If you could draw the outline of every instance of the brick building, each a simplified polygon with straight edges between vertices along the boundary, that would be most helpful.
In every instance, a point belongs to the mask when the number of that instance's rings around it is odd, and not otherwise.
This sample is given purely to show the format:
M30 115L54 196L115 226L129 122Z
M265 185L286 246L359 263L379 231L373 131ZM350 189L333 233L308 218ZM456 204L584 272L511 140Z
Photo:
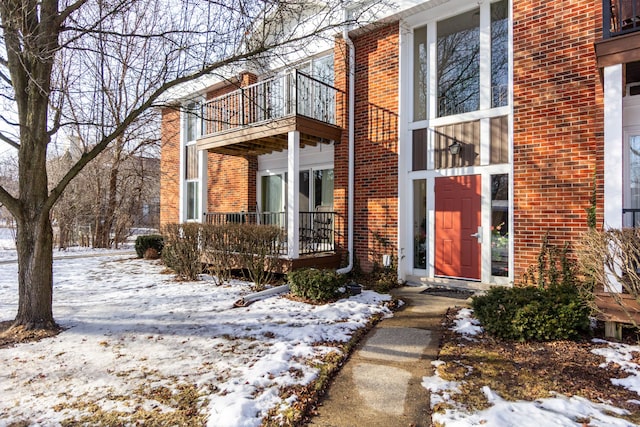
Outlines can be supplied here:
M163 113L161 222L236 220L241 217L282 226L288 233L287 257L294 259L341 252L343 266L355 264L364 270L393 260L402 279L509 285L518 280L527 267L535 263L544 235L558 245L575 242L587 227L587 214L595 187L597 225L615 227L635 225L635 209L640 209L640 36L640 0L574 0L560 3L535 0L461 1L407 0L372 24L343 33L316 54L280 70L242 73L234 79L220 81L197 93L185 93L181 113L169 108Z

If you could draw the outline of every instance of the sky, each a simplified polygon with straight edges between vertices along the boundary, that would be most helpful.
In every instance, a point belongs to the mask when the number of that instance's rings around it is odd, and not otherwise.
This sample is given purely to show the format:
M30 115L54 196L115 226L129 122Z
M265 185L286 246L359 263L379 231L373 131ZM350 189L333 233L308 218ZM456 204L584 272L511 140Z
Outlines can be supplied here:
M105 411L133 412L136 407L168 413L174 410L171 406L153 399L147 391L164 387L175 392L185 385L194 385L206 400L200 411L207 416L209 426L258 426L271 408L287 409L296 403L297 395L281 400L279 392L282 387L308 384L318 376L317 364L330 352L340 352L336 344L348 340L375 315L393 316L383 303L391 297L370 291L325 305L315 306L278 296L253 303L247 307L233 308L233 303L251 291L249 283L236 280L217 288L207 275L197 282L175 282L159 262L135 259L129 254L78 249L54 254L54 317L65 330L55 337L0 350L0 427L28 419L30 426L58 425L65 420L87 414L88 402ZM582 426L578 419L589 417L591 426L632 426L617 416L622 410L601 402L592 402L577 396L557 396L532 402L509 402L487 387L482 390L491 405L487 410L469 413L455 401L456 385L435 375L423 378L423 386L431 391L430 405L448 403L447 412L433 414L433 421L447 427L488 426ZM13 319L17 308L17 265L11 230L0 228L0 321ZM637 404L640 409L640 366L632 362L632 354L640 351L640 347L600 341L598 351L604 363L618 363L627 378L611 378L613 383L639 393ZM464 308L460 313L453 329L471 339L482 329L470 310Z

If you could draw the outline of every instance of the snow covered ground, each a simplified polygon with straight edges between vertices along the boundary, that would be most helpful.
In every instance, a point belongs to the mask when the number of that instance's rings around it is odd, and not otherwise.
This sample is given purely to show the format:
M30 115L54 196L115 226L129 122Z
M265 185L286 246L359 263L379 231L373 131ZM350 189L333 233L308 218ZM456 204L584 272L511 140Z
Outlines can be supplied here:
M295 395L283 402L279 395L280 387L309 384L318 374L317 363L327 354L338 349L332 343L346 341L375 314L391 315L382 304L388 297L370 291L323 306L314 306L279 297L256 302L245 308L232 308L235 301L251 290L248 283L236 281L227 286L217 287L211 282L175 282L170 275L162 274L163 265L121 255L62 259L54 261L54 317L66 330L55 337L0 350L0 425L57 425L64 420L85 415L90 408L131 413L140 408L155 411L172 411L158 399L154 400L149 390L170 390L175 393L193 384L202 396L209 426L258 426L267 412L274 407L285 408L295 403ZM17 305L17 263L0 265L0 321L15 317Z
M381 303L389 298L369 291L325 306L313 306L278 297L256 302L245 308L232 308L233 302L251 291L248 283L237 281L218 288L210 282L174 282L159 263L140 260L122 254L110 255L93 254L89 257L57 259L54 263L54 316L66 330L56 337L0 350L0 427L14 424L48 426L85 415L91 409L129 413L142 409L169 412L175 409L154 397L150 390L170 390L176 393L187 385L193 385L203 396L203 411L210 426L258 426L270 408L285 409L295 404L296 394L282 402L279 392L282 387L307 384L319 374L315 364L336 348L330 343L346 341L375 314L392 315ZM604 403L596 403L577 397L558 396L533 402L508 402L488 388L482 391L493 406L483 411L470 413L455 403L456 385L435 376L423 378L423 386L432 391L431 404L448 403L447 412L434 414L433 421L446 426L581 426L576 420L590 418L590 426L631 426L616 416L622 411ZM608 363L617 363L628 376L612 382L640 393L640 366L632 362L631 352L640 352L640 347L610 343L599 351ZM0 268L0 320L10 320L15 316L17 304L17 263L4 263ZM480 329L470 310L462 310L454 330L472 339ZM16 259L11 237L0 232L0 260Z
M423 378L423 386L431 391L431 407L443 403L450 409L433 414L432 420L446 427L497 426L540 427L544 426L573 427L586 426L578 420L589 419L589 427L633 426L635 425L614 415L624 415L626 411L604 403L595 403L577 396L569 397L558 395L552 398L542 399L534 401L506 401L488 387L484 387L482 391L492 406L482 411L470 413L456 403L455 396L459 391L459 383L444 380L437 375ZM617 363L628 376L623 379L612 379L613 383L639 393L638 407L640 411L640 366L631 362L633 353L640 352L640 347L597 340L608 346L593 351L606 358L605 366L609 363ZM464 308L459 313L453 329L457 332L470 339L482 330L477 320L472 317L472 311ZM444 363L436 360L434 366Z

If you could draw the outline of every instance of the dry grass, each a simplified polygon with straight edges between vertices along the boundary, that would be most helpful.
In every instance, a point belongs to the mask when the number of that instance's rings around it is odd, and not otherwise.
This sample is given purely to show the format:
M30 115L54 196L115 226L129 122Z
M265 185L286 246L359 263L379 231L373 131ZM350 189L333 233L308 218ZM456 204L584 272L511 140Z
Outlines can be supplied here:
M503 398L512 401L523 400L530 401L550 397L554 392L569 396L578 395L595 402L609 402L615 406L629 410L633 414L626 418L633 423L640 423L640 413L637 405L628 402L633 399L638 400L638 395L624 388L612 385L610 378L623 378L629 374L620 371L618 366L599 367L605 360L590 351L604 345L594 343L590 340L523 343L500 341L486 335L480 335L473 342L449 330L456 313L451 309L445 321L445 329L441 344L439 359L446 363L437 368L440 375L447 380L464 382L455 400L471 411L482 410L490 405L481 390L483 386L488 386ZM640 353L635 356L640 363Z

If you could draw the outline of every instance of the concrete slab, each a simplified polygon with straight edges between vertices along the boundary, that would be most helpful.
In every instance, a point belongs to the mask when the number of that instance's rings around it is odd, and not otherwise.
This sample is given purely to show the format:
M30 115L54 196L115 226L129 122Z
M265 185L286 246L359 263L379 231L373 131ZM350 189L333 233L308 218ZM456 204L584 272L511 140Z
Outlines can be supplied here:
M394 361L395 362L413 362L419 360L427 346L431 345L431 332L423 329L397 327L399 328L378 328L374 332L366 341L364 345L359 351L359 356L368 359Z
M353 378L357 392L368 407L372 410L381 412L387 415L396 416L401 416L403 413L409 382L412 376L410 372L400 368L364 363L355 366L353 370Z

